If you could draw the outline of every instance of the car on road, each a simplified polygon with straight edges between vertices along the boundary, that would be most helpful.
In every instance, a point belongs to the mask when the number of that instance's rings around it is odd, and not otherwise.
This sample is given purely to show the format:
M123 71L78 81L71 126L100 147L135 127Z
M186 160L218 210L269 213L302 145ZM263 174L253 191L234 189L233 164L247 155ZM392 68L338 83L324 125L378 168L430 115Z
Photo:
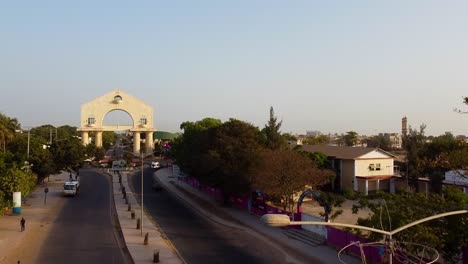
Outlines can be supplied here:
M154 160L151 164L151 168L154 169L159 169L161 166L159 162L155 161Z

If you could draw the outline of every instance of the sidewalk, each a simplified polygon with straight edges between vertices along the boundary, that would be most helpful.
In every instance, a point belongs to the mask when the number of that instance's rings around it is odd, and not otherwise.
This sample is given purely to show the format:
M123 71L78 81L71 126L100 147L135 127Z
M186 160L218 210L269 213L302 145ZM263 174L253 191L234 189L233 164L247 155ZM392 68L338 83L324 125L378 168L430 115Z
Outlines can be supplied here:
M43 242L51 228L55 218L62 207L65 199L61 199L62 195L64 182L69 179L69 174L65 172L57 175L53 175L49 176L50 182L46 178L44 186L38 186L22 205L22 210L21 215L10 215L0 216L0 263L15 263L19 260L23 263L36 263L36 259ZM23 216L26 221L26 228L24 232L20 232L20 220ZM44 189L46 186L49 190L47 197L46 204L44 204Z
M318 259L322 263L328 263L332 264L339 263L338 254L336 250L326 246L311 246L287 237L285 232L280 228L266 226L261 223L259 217L250 214L246 211L234 208L222 207L209 196L188 185L181 181L178 181L176 175L172 175L172 168L162 168L154 176L158 178L166 190L172 192L179 198L194 208L206 217L212 220L226 225L235 226L239 225L245 228L250 228L253 232L257 234L260 239L273 242L290 253L292 259L301 259L301 256ZM362 263L355 258L348 256L341 256L346 263ZM232 219L227 221L223 219Z
M141 229L137 229L137 221L141 216L141 208L136 199L140 199L140 196L133 194L128 184L128 172L123 172L121 177L122 181L122 187L125 187L126 195L131 208L130 212L128 205L123 197L121 186L119 182L119 178L117 174L111 174L114 193L114 199L116 211L119 220L120 226L125 242L127 248L135 264L146 263L153 263L153 259L156 252L159 252L159 259L160 263L169 264L177 264L184 263L179 257L169 241L163 239L163 235L156 225L143 213L143 235ZM148 244L144 246L145 234L148 233ZM133 210L136 218L132 219L131 214Z

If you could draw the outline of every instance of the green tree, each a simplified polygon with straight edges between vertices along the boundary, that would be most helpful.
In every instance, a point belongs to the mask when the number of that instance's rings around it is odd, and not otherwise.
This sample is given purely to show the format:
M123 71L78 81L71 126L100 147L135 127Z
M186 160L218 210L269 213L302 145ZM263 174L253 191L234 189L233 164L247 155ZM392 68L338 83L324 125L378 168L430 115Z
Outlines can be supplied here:
M26 172L14 165L13 166L0 175L0 201L11 201L12 199L13 192L21 192L22 196L27 196L31 193L35 186L36 180L35 176L31 173Z
M298 197L304 190L309 188L316 189L320 185L325 184L328 180L325 174L315 166L310 159L301 155L295 151L291 150L266 150L262 153L261 162L256 172L255 187L267 193L271 200L280 204L284 210L293 211Z
M56 168L58 171L63 170L67 170L71 169L76 171L82 167L85 156L85 148L81 142L78 138L73 137L68 139L62 140L58 140L53 143L50 148L55 162Z
M8 143L9 142L13 139L16 132L16 130L20 129L20 126L16 118L11 118L0 113L0 148L4 151L2 152L6 152L6 147Z
M115 145L116 139L116 135L114 132L110 131L104 131L102 135L102 140L104 149L109 149L111 148L114 143Z
M314 137L307 137L307 138L303 140L303 144L316 145L326 144L330 143L330 139L328 135L318 135Z
M324 217L326 221L335 219L344 212L342 209L336 209L340 207L345 200L344 196L333 194L335 193L327 192L320 192L320 200L318 201L321 206L325 208L324 212L319 214L321 215L320 216Z
M207 130L207 135L212 138L206 152L202 155L203 161L206 164L201 178L204 182L221 188L226 196L233 194L244 194L251 190L251 186L253 181L254 171L258 162L258 154L261 147L259 139L260 133L258 129L252 125L236 119L230 119L230 120L215 128L211 132Z
M383 150L387 151L391 150L391 143L389 138L384 136L385 135L375 135L377 136L373 136L367 139L367 145L368 147L379 148Z
M172 154L183 171L195 177L200 174L204 174L199 170L204 170L206 162L203 161L202 155L207 152L212 136L208 130L212 130L217 127L223 125L220 120L212 118L203 118L205 119L195 122L189 122L189 121L182 123L180 127L184 132L181 136L175 139L172 146Z
M271 149L274 150L279 149L285 146L286 145L286 141L284 137L282 137L280 130L282 123L282 121L278 122L276 116L274 115L274 111L273 107L270 107L270 117L267 123L262 131L264 133L266 140L266 146Z
M354 131L348 131L350 132L346 132L346 133L344 136L343 135L341 140L345 146L353 146L357 145L358 141L358 133Z
M297 141L297 137L296 137L290 133L284 133L281 135L284 141Z
M45 139L34 134L30 134L29 143L29 160L28 157L28 135L22 134L15 138L11 144L10 148L13 153L15 153L15 159L18 164L25 164L26 162L29 164L30 168L37 176L37 180L40 182L46 177L55 172L55 165L54 160L50 151L48 143Z
M424 131L426 127L423 123L420 127L419 131L415 130L410 127L409 132L403 139L403 147L406 151L406 155L407 167L409 184L413 186L413 187L417 187L418 178L422 177L424 174L424 162L422 158L422 154L425 142Z
M94 160L98 161L103 159L106 153L105 149L102 147L98 147L94 144L87 144L85 147L85 153L88 158L94 158Z
M361 208L368 207L372 213L368 218L359 218L357 224L388 231L394 230L405 225L416 221L423 218L451 211L466 209L468 202L468 197L457 189L447 188L444 192L444 196L435 194L427 196L421 193L404 192L399 194L380 193L373 197L363 197L358 201L359 205L353 208L354 214ZM468 242L468 231L465 225L468 220L467 214L462 214L437 219L414 226L394 235L393 238L398 241L410 242L425 245L434 248L443 255L444 259L450 263L458 263L462 247ZM379 234L375 233L370 233L366 236L375 241L379 241L383 237Z
M50 145L55 139L56 141L56 136L58 133L57 129L53 126L49 124L45 125L44 125L32 128L30 129L31 134L42 138L48 142Z

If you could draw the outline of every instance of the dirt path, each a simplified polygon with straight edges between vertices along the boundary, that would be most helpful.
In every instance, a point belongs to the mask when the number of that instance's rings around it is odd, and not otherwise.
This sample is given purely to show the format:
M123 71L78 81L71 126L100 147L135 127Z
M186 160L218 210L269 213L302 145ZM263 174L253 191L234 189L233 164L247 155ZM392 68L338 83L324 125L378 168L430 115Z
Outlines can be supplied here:
M36 258L43 245L59 212L66 202L62 195L63 181L61 176L51 177L51 182L48 183L49 192L47 196L47 204L44 206L44 186L38 186L26 203L22 205L22 214L18 215L4 216L0 217L0 263L10 264L15 263L19 260L23 263L37 263ZM20 233L20 220L22 216L26 219L26 230Z

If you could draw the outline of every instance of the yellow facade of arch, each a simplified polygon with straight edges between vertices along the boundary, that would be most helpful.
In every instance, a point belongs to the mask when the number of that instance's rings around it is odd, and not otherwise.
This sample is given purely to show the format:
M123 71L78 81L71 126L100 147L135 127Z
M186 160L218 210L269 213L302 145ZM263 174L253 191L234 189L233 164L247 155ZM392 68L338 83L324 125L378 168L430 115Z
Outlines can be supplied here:
M153 108L147 104L140 100L120 90L113 91L81 105L81 114L80 127L77 131L81 131L83 145L89 144L89 133L94 131L96 136L95 143L97 147L102 147L102 131L117 131L128 130L133 133L134 138L133 153L140 153L140 133L146 133L145 148L147 153L153 150L153 133L155 131L153 120ZM124 126L120 125L103 125L104 119L108 113L115 110L120 110L125 112L130 115L133 124Z

